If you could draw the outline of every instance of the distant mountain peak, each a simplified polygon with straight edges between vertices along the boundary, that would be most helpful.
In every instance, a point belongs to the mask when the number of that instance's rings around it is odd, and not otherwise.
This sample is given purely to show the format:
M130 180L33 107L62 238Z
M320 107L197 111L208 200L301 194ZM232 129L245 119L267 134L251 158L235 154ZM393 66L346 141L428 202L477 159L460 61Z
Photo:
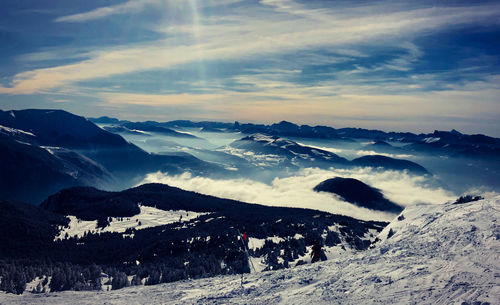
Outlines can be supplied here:
M94 118L88 118L91 122L105 124L117 124L121 122L121 120L107 116L100 116L102 117Z
M297 127L299 126L291 122L283 120L276 124L272 124L274 125L285 126L290 126Z

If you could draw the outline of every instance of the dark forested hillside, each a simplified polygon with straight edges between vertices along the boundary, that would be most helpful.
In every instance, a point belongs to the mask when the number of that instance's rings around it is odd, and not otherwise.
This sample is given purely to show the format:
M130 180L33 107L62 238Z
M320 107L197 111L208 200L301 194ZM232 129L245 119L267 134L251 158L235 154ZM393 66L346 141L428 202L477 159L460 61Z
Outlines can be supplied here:
M105 192L90 188L73 188L61 191L50 197L39 207L3 202L6 208L12 205L19 206L0 216L3 232L13 232L1 240L1 249L11 249L0 253L0 276L28 282L36 277L51 276L58 280L50 286L52 290L81 289L100 289L100 285L94 284L96 268L106 273L112 281L112 288L118 288L142 283L145 279L146 285L183 279L234 273L249 272L251 267L239 233L245 232L252 238L266 241L260 246L249 250L248 255L262 259L269 270L290 267L300 262L300 257L304 256L314 239L321 238L326 246L348 247L359 250L366 249L374 238L373 233L381 230L386 223L359 220L329 213L305 209L270 207L207 196L159 184L149 184L119 192ZM65 214L72 214L84 219L105 219L100 225L106 227L112 220L111 216L128 217L138 213L138 204L152 206L164 210L181 210L206 213L196 218L138 230L132 227L124 232L86 233L81 237L72 236L54 241L59 230L69 224ZM14 222L17 228L23 228L23 234L13 234ZM16 292L12 285L6 285L3 290ZM37 266L44 266L44 271L34 271ZM80 270L85 270L82 276L76 276ZM134 276L131 281L126 276Z
M336 194L340 196L347 201L356 205L370 209L391 212L398 212L402 211L402 207L386 199L380 191L356 179L350 178L335 177L324 181L314 187L314 190L318 192L326 192Z

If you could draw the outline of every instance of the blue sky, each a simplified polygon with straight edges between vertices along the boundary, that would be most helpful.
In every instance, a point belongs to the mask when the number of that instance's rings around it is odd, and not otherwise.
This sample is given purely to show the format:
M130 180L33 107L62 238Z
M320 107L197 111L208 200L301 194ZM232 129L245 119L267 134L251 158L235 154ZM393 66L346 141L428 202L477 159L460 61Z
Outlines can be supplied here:
M61 108L85 116L106 115L135 120L152 119L162 121L178 119L260 122L269 123L284 120L315 125L345 126L420 132L457 129L463 132L500 136L500 58L500 5L494 1L375 1L211 0L53 1L19 1L3 0L0 5L0 109Z

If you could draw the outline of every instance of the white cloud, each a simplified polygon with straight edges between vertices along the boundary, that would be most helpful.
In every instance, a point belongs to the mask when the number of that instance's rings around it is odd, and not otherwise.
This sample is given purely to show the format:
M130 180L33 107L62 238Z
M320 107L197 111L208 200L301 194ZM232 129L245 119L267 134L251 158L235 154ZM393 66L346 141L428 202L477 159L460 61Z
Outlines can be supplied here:
M146 5L151 4L159 1L155 0L131 0L117 5L97 8L88 12L59 17L54 21L59 22L84 22L88 21L102 18L117 14L122 14L141 11Z
M210 100L210 101L224 97L220 94L161 94L163 95L155 94L139 94L117 93L102 93L98 95L108 103L121 105L125 104L144 105L156 106L179 105L199 106L203 105L205 101Z
M106 48L92 53L89 59L71 64L22 72L14 76L11 86L6 87L0 86L0 93L13 94L29 94L68 85L75 82L107 77L115 75L157 69L168 69L174 66L202 60L223 60L265 56L282 53L325 47L333 47L343 50L348 49L357 44L398 44L409 50L408 56L395 61L390 65L396 69L406 69L408 64L419 55L419 49L406 42L414 35L423 31L432 31L459 24L474 23L489 23L498 13L500 7L484 5L472 8L466 7L456 7L452 8L440 7L391 12L384 15L345 9L340 12L333 9L311 10L300 8L301 12L315 17L311 18L297 18L295 14L279 14L274 11L260 8L248 8L231 11L224 10L226 15L207 17L196 24L191 23L197 18L189 19L189 24L174 24L166 23L156 29L164 33L167 38L142 44L125 45L114 48ZM58 21L82 21L141 8L152 2L150 0L126 2L122 4L72 16L61 17ZM273 1L273 7L295 7L292 1ZM179 14L196 14L192 7L189 11L180 11Z
M373 151L360 150L356 152L356 155L361 156L365 156L380 155L393 158L405 159L414 157L413 155L405 154L393 154L377 152Z
M108 17L113 15L135 13L142 11L145 7L150 6L161 7L164 5L182 5L183 2L188 2L192 6L199 8L207 5L204 1L188 0L190 1L180 0L132 0L116 5L96 8L96 9L87 12L64 16L59 17L55 19L55 22L85 22ZM217 5L224 5L240 1L242 0L218 0Z
M163 183L180 188L214 196L273 206L280 206L308 208L346 215L361 219L391 220L395 214L384 213L354 206L326 193L318 193L313 191L314 186L327 179L338 176L355 178L381 190L387 198L403 206L423 202L439 204L456 198L455 195L442 189L421 185L426 182L424 177L413 177L400 172L389 171L381 173L368 169L342 170L338 169L324 170L310 168L301 170L295 176L284 178L276 178L270 185L247 179L235 179L219 180L191 175L187 173L181 175L173 176L159 172L149 174L141 183L150 183L154 182Z

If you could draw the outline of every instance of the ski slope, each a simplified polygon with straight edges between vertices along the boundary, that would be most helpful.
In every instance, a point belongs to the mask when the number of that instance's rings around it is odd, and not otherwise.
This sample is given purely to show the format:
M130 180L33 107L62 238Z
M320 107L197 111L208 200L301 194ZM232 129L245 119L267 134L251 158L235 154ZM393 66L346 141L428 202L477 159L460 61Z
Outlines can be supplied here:
M340 254L336 257L320 263L304 265L295 268L244 275L243 286L239 275L185 281L145 287L131 287L109 292L66 292L44 295L25 294L20 296L9 294L0 294L0 303L41 304L244 304L480 304L500 304L500 230L498 225L500 212L500 196L491 199L461 204L428 205L424 204L409 206L380 233L378 242L368 251Z

